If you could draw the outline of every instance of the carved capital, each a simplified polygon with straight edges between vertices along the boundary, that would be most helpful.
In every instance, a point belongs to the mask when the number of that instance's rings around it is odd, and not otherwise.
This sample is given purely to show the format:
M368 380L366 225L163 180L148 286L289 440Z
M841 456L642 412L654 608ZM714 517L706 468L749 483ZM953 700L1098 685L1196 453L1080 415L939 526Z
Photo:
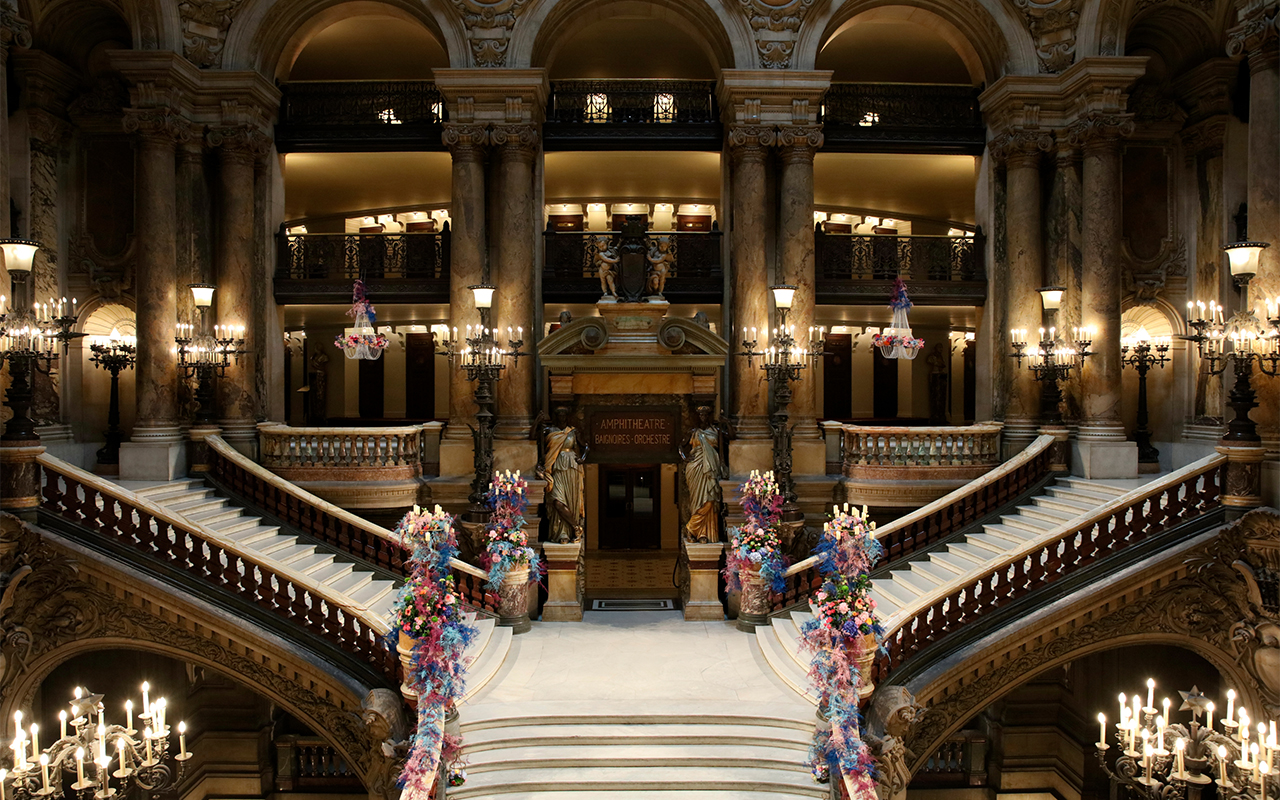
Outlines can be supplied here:
M538 149L540 142L538 126L533 124L497 124L492 127L489 133L490 140L494 146L500 148L504 158L524 159L532 160Z
M1081 147L1087 153L1092 150L1101 150L1117 148L1121 139L1132 134L1135 127L1132 115L1128 114L1095 112L1078 119L1068 126L1066 139L1072 146Z
M479 67L505 67L510 34L518 17L530 0L451 0L461 14L475 65Z
M753 31L761 69L788 69L791 65L791 60L800 27L816 0L739 0L739 7L745 15Z
M1044 73L1059 73L1074 62L1076 43L1076 32L1080 13L1076 10L1077 0L1015 0L1015 4L1023 13L1029 30L1035 42L1040 71Z
M729 130L727 140L730 151L735 162L751 160L763 161L767 148L771 147L777 142L777 131L773 126L755 125L732 125Z
M6 57L8 45L12 44L26 48L31 47L32 41L29 23L17 15L17 13L6 4L0 2L0 58Z
M1219 156L1223 153L1227 123L1225 117L1215 117L1203 121L1184 130L1180 134L1181 143L1184 156L1188 164L1194 164L1199 157L1212 158Z
M205 141L211 147L218 148L222 160L247 163L256 162L264 158L270 151L272 142L270 138L255 127L242 125L212 128L206 132Z
M490 145L490 135L487 126L478 124L447 122L443 125L442 142L452 155L454 160L479 159L483 154L484 149Z
M172 145L177 142L189 140L193 134L193 126L187 119L169 108L131 108L125 110L123 126L126 132L136 133L145 143Z
M822 125L790 125L779 127L776 136L776 146L781 149L784 161L804 161L811 162L817 150L822 147L824 140Z
M992 155L997 161L1014 167L1023 166L1033 167L1038 165L1042 154L1049 152L1053 149L1054 139L1049 131L1037 129L1014 129L999 134L990 141L989 146Z
M32 147L36 151L46 155L56 156L66 144L70 137L72 129L70 123L51 113L37 109L32 109L28 116L28 130Z
M1243 6L1240 11L1239 24L1228 30L1227 55L1234 57L1247 56L1251 72L1257 72L1270 67L1274 69L1278 56L1280 43L1277 33L1279 3L1254 1Z

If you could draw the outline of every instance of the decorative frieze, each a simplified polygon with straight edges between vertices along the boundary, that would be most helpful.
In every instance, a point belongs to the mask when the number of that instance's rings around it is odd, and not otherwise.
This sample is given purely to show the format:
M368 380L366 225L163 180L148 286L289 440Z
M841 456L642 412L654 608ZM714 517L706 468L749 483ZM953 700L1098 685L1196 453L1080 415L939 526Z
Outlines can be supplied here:
M453 5L461 12L474 64L479 67L506 67L507 51L511 32L517 19L529 0L452 0Z

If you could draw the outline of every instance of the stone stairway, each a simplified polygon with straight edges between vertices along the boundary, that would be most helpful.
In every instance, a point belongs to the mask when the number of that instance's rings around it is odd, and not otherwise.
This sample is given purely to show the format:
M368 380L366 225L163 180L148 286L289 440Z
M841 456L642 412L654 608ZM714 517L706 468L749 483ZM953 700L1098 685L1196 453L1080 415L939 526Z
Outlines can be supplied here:
M1099 506L1120 496L1133 487L1127 481L1115 485L1078 478L1059 478L1031 499L1030 504L1017 506L1015 513L1002 515L999 522L984 525L982 531L970 534L956 541L912 555L892 565L889 571L873 578L871 593L877 605L877 615L882 622L887 622L905 610L913 608L916 600L960 578L982 574L1007 554L1047 535L1065 523L1092 513ZM809 687L808 673L810 657L799 649L799 627L812 616L805 609L771 619L769 626L757 629L755 639L765 659L783 681L813 704L817 702Z
M323 546L317 545L270 524L198 480L180 479L165 483L121 481L120 485L171 513L204 528L216 537L232 542L249 551L264 564L305 586L318 588L344 598L343 606L368 611L389 628L392 621L392 610L399 584L392 576ZM466 698L474 695L497 674L511 645L512 629L496 627L492 617L474 619L480 633L467 652L472 661L468 673Z
M752 702L727 704L692 700L677 702L580 702L480 705L463 708L462 729L469 776L464 786L449 790L449 798L488 798L549 800L590 797L614 800L658 796L665 800L729 798L828 797L828 788L814 782L803 765L812 734L813 722L796 716L795 707Z

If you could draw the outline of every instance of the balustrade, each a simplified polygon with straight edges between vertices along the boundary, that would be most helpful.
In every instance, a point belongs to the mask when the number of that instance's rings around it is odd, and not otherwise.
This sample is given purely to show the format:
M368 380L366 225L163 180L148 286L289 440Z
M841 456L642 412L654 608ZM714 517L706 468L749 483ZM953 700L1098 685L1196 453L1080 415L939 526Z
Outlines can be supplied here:
M393 480L420 477L423 473L422 465L428 431L439 433L440 423L393 427L364 428L322 427L294 427L264 422L259 427L262 466L283 477L294 480Z
M546 231L544 235L544 264L543 287L544 298L562 301L596 301L602 293L595 265L598 236L608 236L615 247L621 242L621 233L614 231L567 232ZM674 302L723 298L724 284L722 268L722 235L719 230L706 232L675 232L651 231L645 237L645 251L654 246L656 236L668 237L673 261L667 278L665 296Z
M981 154L985 141L985 132L978 101L979 91L972 86L870 83L833 83L824 96L820 120L824 123L825 149L851 151L870 150L907 152Z
M551 83L544 134L544 144L549 150L588 147L622 148L641 142L648 149L720 149L722 137L714 81L631 79L555 81Z
M319 737L294 735L276 738L276 774L275 783L277 791L290 792L301 790L356 791L360 789L363 784L337 749Z
M364 281L370 294L393 293L403 302L433 302L447 297L450 261L450 234L447 222L441 232L350 234L346 233L279 233L276 295L290 302L320 302L350 299L350 284L357 279Z
M912 786L918 788L973 786L985 786L987 782L986 760L987 748L987 739L981 732L974 730L964 730L953 734L943 741L918 772L912 778Z
M911 285L912 299L918 303L957 304L981 304L986 295L986 279L984 265L985 240L981 232L973 236L909 236L826 233L819 228L815 234L816 279L818 296L828 302L849 302L876 299L881 301L888 296L895 278L900 277Z
M279 152L316 151L354 151L387 150L410 145L417 149L443 149L440 134L446 113L442 95L432 81L337 81L291 82L282 84L280 114L275 140Z
M997 465L1000 460L1000 435L1003 427L1001 423L983 423L961 427L868 427L853 425L844 425L844 473L851 475L860 467L912 467L916 468L965 467L980 469L973 477Z

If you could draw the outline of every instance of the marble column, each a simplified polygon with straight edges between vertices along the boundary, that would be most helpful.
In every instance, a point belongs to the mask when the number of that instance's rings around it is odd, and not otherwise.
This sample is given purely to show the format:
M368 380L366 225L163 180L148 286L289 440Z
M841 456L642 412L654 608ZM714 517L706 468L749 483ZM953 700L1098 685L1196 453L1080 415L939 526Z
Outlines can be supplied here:
M1042 301L1037 289L1044 285L1044 237L1040 170L1042 154L1052 148L1052 138L1046 131L1021 129L1003 133L990 143L992 154L1005 165L1006 182L1005 227L1006 235L1007 279L1003 285L1008 329L1028 330L1028 337L1036 337L1044 323ZM1015 366L1008 373L1009 384L1000 390L1008 392L1003 440L1006 458L1027 447L1035 437L1040 416L1040 384L1034 380L1034 374L1025 361L1021 367ZM995 357L1005 357L1009 330L998 331L1001 348Z
M776 131L771 127L756 125L736 125L730 128L727 139L732 162L731 278L731 322L734 330L726 330L726 338L732 343L731 352L736 351L741 342L743 328L758 328L759 345L765 345L772 322L766 255L765 159L776 138ZM744 357L731 356L729 360L732 397L731 411L739 440L767 440L771 434L768 424L768 385L758 360L749 365ZM732 463L735 474L757 466ZM770 469L771 456L766 456L759 466Z
M16 16L6 4L0 4L0 238L7 238L14 234L10 230L10 172L8 106L9 50L11 45L31 46L31 39L28 24ZM0 266L0 278L5 279L0 283L4 288L3 294L9 295L6 269Z
M497 287L492 319L500 344L506 345L506 328L524 328L525 352L529 352L537 338L533 330L535 295L533 247L537 230L534 217L533 164L540 140L538 126L530 124L494 125L490 135L498 158L496 184L499 204L496 263L492 271L492 283ZM497 388L495 439L528 441L533 418L535 365L532 358L521 358L518 364L509 361ZM533 468L532 460L525 468Z
M33 108L28 110L28 127L30 150L30 167L29 238L41 243L41 249L36 253L28 283L31 301L45 303L63 295L59 272L59 246L62 238L60 228L64 211L60 202L60 167L62 155L71 132L70 125L47 110ZM59 362L48 375L37 372L33 375L33 397L30 414L38 426L53 426L62 423L62 411L60 407L60 377L65 365Z
M1078 435L1080 458L1077 462L1085 477L1131 477L1137 475L1136 444L1126 441L1126 432L1119 415L1122 370L1120 343L1122 277L1120 215L1121 181L1120 140L1132 132L1135 125L1129 115L1093 113L1074 122L1067 133L1072 144L1083 148L1082 202L1083 268L1081 295L1081 325L1092 329L1092 355L1085 360L1082 370L1082 418Z
M462 332L469 325L479 325L480 317L474 305L473 293L469 287L482 282L487 252L485 216L485 155L490 136L484 125L446 122L442 140L452 155L452 175L450 225L450 325ZM449 423L443 436L441 459L441 475L464 475L472 472L471 439L468 424L473 423L476 407L473 398L473 386L463 369L449 369Z
M1226 117L1215 117L1203 121L1183 131L1180 136L1186 162L1193 172L1195 192L1195 221L1196 229L1194 259L1187 294L1189 300L1223 302L1220 294L1221 282L1224 207L1223 203L1224 145L1227 122ZM1194 346L1187 349L1196 370L1191 425L1221 428L1224 416L1224 398L1222 377L1208 374L1208 360L1196 358Z
M216 324L233 328L244 326L244 355L234 360L218 380L216 392L219 424L227 443L251 455L256 437L256 425L259 402L255 374L259 352L263 345L259 314L254 314L255 294L270 291L269 280L255 271L255 162L265 154L270 144L264 135L247 125L209 130L207 142L218 150L218 219L214 269Z
M176 182L175 143L191 138L190 123L168 109L128 109L125 119L125 130L138 133L137 180L137 231L135 265L137 360L135 370L136 392L136 420L130 441L121 445L120 476L124 479L171 479L179 474L182 458L180 418L177 396L177 361L173 343L177 318L176 227Z
M1228 32L1228 54L1235 56L1247 54L1249 70L1248 175L1248 240L1266 242L1272 245L1261 253L1257 274L1250 284L1249 300L1255 308L1261 308L1261 299L1280 296L1280 39L1277 32L1276 7L1274 3L1249 3L1248 11L1242 14L1240 25ZM1251 414L1269 456L1274 459L1280 450L1280 378L1269 378L1255 368L1253 380L1258 406Z
M814 156L823 143L822 126L794 125L781 127L776 137L780 154L778 244L779 260L778 274L783 282L797 287L788 323L794 326L796 339L806 347L809 329L814 326L816 303L814 225ZM820 439L821 433L817 426L818 373L814 367L803 372L800 381L794 384L790 419L795 426L795 439ZM797 465L795 472L824 472L824 465Z

